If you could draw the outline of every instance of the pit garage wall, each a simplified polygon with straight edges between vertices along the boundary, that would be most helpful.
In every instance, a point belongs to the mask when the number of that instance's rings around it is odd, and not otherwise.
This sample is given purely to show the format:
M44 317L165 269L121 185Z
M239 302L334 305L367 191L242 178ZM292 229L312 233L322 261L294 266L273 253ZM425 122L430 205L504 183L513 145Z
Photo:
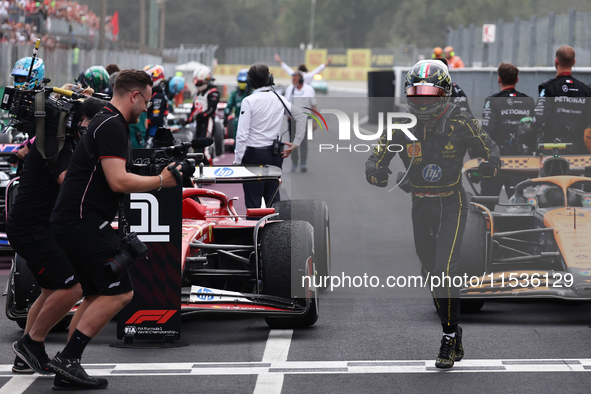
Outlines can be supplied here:
M464 91L468 97L470 107L474 113L475 117L480 118L485 98L499 91L499 85L497 81L497 68L490 67L488 68L467 68L450 71L452 81L458 84ZM538 88L539 84L556 76L556 69L552 67L519 67L519 81L516 86L517 90L522 92L532 97L538 97ZM406 105L404 101L400 99L404 97L404 79L410 67L393 67L394 71L395 81L400 81L400 83L395 83L395 97L396 105L400 108ZM587 85L591 84L591 67L575 67L573 70L573 76Z

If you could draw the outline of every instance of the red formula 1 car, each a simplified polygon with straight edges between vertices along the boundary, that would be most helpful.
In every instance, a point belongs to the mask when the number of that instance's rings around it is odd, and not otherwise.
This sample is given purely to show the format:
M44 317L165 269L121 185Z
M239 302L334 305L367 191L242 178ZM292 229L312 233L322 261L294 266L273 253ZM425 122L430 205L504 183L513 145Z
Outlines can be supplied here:
M313 280L314 275L328 275L330 271L330 234L328 209L324 202L316 200L281 201L271 208L248 210L247 215L239 215L233 207L234 200L219 191L197 187L183 189L181 266L182 278L181 312L184 316L204 313L231 313L263 315L268 325L275 328L299 328L313 325L318 319L318 299ZM23 259L16 255L10 275L7 291L6 315L24 327L28 309L40 293ZM258 182L265 181L280 183L281 169L273 166L228 166L224 167L206 167L194 180L197 184Z
M477 196L471 198L471 205L461 251L461 272L471 278L461 292L462 304L466 311L474 311L480 309L487 298L534 297L568 299L591 299L591 179L590 174L591 156L558 156L558 149L565 148L565 144L544 144L544 149L554 149L554 155L531 157L503 157L499 175L516 175L527 179L517 185L513 196L507 204L499 204L499 197ZM473 159L464 164L464 170L473 189L477 193L472 184L480 159ZM486 207L496 203L498 208L492 212Z

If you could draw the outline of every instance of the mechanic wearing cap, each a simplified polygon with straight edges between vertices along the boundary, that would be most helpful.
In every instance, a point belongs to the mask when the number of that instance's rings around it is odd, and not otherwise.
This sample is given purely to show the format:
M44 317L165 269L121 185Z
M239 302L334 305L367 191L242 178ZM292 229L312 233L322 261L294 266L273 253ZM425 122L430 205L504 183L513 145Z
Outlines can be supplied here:
M535 140L521 140L518 135L518 129L521 119L533 116L535 104L534 99L516 90L515 86L519 80L517 67L509 63L501 63L498 68L498 81L501 91L487 98L484 102L482 128L495 142L499 147L502 156L528 155L535 149ZM493 178L483 179L481 185L481 196L498 196L503 186L508 198L514 194L512 187L526 178L520 177L499 175ZM494 204L486 205L493 211Z
M275 54L275 59L279 64L289 75L293 77L297 71L302 73L304 80L304 84L310 85L315 75L320 73L330 64L332 60L332 56L328 56L326 63L321 64L316 68L310 72L308 72L308 69L304 63L301 63L298 67L296 71L292 70L290 66L283 62L278 54Z
M237 134L238 122L240 115L241 106L243 99L251 94L252 90L247 83L247 77L248 69L241 69L237 76L237 87L231 94L224 111L224 118L223 123L225 128L228 123L228 118L234 110L233 135L229 138L235 138Z
M128 124L138 122L139 117L150 105L152 78L143 70L121 70L115 82L113 98L93 119L73 155L50 220L51 228L59 245L67 255L82 286L86 304L74 331L65 348L52 359L49 366L62 386L74 389L104 389L108 384L107 379L90 377L79 363L87 343L132 299L133 289L130 276L126 271L121 277L114 277L105 267L111 258L120 253L120 236L110 225L120 208L122 200L127 193L156 190L177 185L176 175L166 167L158 176L140 176L127 171L131 166L131 150Z
M234 164L251 165L273 165L281 168L283 161L301 142L305 135L307 117L296 107L272 89L273 77L267 65L261 64L254 64L248 71L248 78L250 86L254 89L253 93L242 101L241 113L238 125L235 153ZM249 182L243 184L246 208L260 208L264 197L265 206L269 207L280 198L276 182ZM284 143L284 148L277 143L282 139L281 129L284 115L287 111L294 118L296 134L293 143Z
M448 46L444 48L445 59L447 60L449 68L451 69L456 68L464 68L465 66L463 62L459 56L456 56L453 47L449 46Z
M8 214L6 230L11 246L26 261L42 292L30 308L23 337L13 344L13 350L17 355L12 370L18 373L51 373L47 366L49 359L44 348L44 340L51 328L61 320L82 297L82 290L66 255L58 246L50 229L49 219L75 146L74 138L66 138L63 148L59 149L56 142L47 140L41 149L37 149L43 139L33 139L26 155L24 168L19 180L18 194ZM108 102L90 97L85 99L82 105L81 121L78 127L79 132L83 134L90 120ZM77 90L81 87L68 84L61 88L67 90ZM86 97L92 95L92 89L87 89L82 92ZM28 353L35 355L39 363L27 357ZM54 160L46 158L55 155ZM56 386L60 388L60 383L56 381Z
M565 154L588 154L591 150L587 150L584 136L590 132L585 131L589 128L590 103L591 89L586 85L572 76L572 68L575 63L575 50L566 44L557 49L555 58L556 78L550 79L539 85L539 97L536 104L533 122L523 124L520 128L520 134L526 138L530 138L533 133L541 142L552 143L559 141L565 143L572 143L572 146L561 152Z
M478 168L485 177L493 177L501 166L499 149L486 133L482 131L477 120L459 110L454 104L449 103L452 83L447 67L435 60L418 61L406 75L405 90L410 111L417 119L416 125L409 129L417 140L413 141L403 130L395 128L389 140L387 131L382 134L378 144L365 164L366 181L379 187L387 187L390 162L398 150L406 167L412 198L412 219L416 252L419 257L423 279L431 278L434 302L443 328L443 336L438 357L435 364L436 368L450 368L463 357L462 330L459 325L460 315L459 288L445 279L438 285L432 280L434 276L452 278L463 275L458 268L461 242L466 222L469 202L466 197L462 184L461 171L466 150L470 148L485 159Z

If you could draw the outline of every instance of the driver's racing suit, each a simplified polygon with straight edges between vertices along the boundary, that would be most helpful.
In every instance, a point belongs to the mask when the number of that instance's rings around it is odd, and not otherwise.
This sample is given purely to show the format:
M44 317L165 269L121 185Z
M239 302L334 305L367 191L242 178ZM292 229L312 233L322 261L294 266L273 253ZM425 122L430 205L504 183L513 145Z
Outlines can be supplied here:
M195 94L191 111L185 123L190 123L196 119L196 127L195 138L206 137L209 132L213 131L214 122L215 118L215 114L220 97L218 90L214 85L209 84L205 90L200 92L199 91Z
M464 276L458 271L460 247L465 227L468 210L468 203L461 181L461 173L464 155L469 147L477 154L490 162L497 170L500 166L500 149L480 127L477 120L468 114L461 113L456 106L451 105L433 126L419 120L416 126L411 130L419 141L412 142L401 129L394 129L391 141L387 140L387 131L383 133L376 147L366 163L366 175L369 182L373 173L382 167L387 167L398 150L407 169L412 193L412 214L415 249L420 261L422 277L426 279L433 276L444 277ZM459 288L452 286L445 279L445 286L433 287L433 295L444 333L455 333L459 321L460 309Z

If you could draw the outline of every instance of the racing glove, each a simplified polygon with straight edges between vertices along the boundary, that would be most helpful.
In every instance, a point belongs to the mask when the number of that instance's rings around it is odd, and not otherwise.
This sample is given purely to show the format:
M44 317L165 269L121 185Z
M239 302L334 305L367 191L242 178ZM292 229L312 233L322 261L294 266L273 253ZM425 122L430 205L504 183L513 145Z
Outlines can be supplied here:
M388 183L389 174L392 174L392 172L389 168L384 166L370 172L366 172L366 178L369 183L376 186L381 187L386 187Z
M521 119L518 127L518 131L517 136L520 141L525 141L535 132L531 129L530 125L533 121L534 120L530 117L525 117Z
M228 114L225 114L223 121L223 126L226 127L227 127L228 123Z
M479 164L478 171L482 176L484 178L492 178L496 175L497 171L497 169L495 165L487 161L483 161L480 165Z

